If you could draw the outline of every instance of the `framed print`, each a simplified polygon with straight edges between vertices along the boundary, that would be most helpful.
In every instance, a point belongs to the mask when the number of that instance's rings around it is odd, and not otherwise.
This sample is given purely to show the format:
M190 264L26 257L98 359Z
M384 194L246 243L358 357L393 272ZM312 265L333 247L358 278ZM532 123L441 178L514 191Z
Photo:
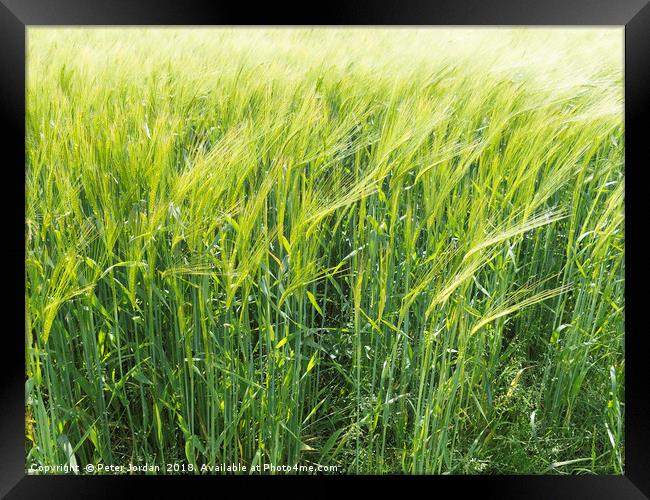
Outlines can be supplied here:
M419 3L329 7L320 19L224 5L2 0L2 95L7 183L5 202L9 277L24 289L7 295L7 350L2 410L3 462L0 491L9 498L91 496L112 498L140 485L169 494L170 480L269 487L273 481L297 481L302 491L313 491L315 480L337 488L358 479L371 488L395 481L453 493L460 490L495 498L646 498L650 495L643 331L639 310L641 190L650 79L650 8L641 1L587 2Z

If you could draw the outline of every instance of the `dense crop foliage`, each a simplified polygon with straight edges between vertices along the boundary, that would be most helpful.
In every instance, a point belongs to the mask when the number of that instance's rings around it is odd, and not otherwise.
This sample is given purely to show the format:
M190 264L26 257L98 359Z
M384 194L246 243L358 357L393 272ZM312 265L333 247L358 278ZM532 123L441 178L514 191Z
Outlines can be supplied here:
M29 29L28 48L26 203L26 451L29 464L208 464L337 465L340 473L622 472L624 397L624 152L622 106L622 32L618 30L413 30Z

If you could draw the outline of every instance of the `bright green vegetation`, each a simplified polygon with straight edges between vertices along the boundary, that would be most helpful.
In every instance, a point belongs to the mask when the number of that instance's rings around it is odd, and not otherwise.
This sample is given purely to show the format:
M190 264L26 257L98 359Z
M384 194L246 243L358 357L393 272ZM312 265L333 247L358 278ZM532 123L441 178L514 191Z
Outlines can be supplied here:
M28 464L209 464L339 465L339 473L619 473L623 472L624 364L624 151L622 101L622 30L218 30L111 30L29 29L26 200L26 458Z

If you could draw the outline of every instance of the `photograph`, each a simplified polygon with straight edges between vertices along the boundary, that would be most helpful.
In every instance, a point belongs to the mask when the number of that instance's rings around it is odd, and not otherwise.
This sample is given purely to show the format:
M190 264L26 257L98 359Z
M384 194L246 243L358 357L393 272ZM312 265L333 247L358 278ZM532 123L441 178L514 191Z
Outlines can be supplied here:
M625 475L625 28L621 26L183 26L27 26L25 44L24 286L25 290L24 457L25 475Z

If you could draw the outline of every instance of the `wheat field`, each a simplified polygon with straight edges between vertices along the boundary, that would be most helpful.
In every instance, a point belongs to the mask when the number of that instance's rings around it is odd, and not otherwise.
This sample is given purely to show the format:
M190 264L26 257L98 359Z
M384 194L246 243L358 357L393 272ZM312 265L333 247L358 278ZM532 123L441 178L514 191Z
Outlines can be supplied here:
M59 473L56 466L95 466L94 473L114 473L97 465L140 465L142 473L241 473L454 474L619 474L624 472L624 162L622 29L294 28L28 28L25 189L26 381L26 469Z

